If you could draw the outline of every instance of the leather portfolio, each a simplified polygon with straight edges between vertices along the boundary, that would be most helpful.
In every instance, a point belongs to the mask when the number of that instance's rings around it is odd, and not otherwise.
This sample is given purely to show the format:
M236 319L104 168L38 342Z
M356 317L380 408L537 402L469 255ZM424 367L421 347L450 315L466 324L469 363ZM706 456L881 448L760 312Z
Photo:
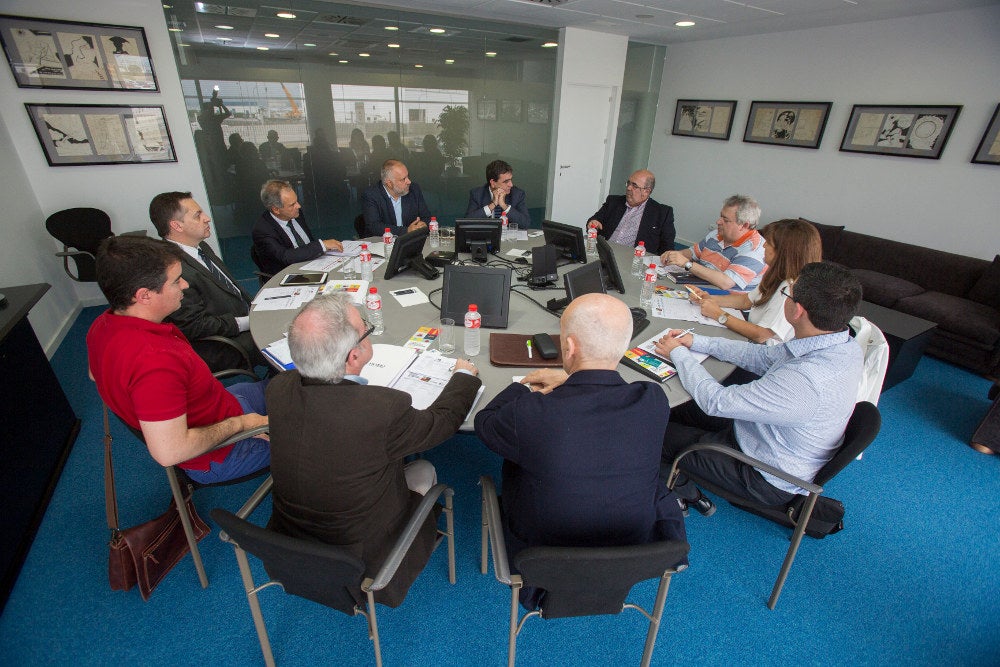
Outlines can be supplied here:
M560 353L553 359L542 359L537 350L533 350L532 358L528 359L527 341L531 339L533 335L506 333L491 333L489 341L490 357L490 363L495 366L532 367L562 367L562 360L560 343L558 334L549 334Z

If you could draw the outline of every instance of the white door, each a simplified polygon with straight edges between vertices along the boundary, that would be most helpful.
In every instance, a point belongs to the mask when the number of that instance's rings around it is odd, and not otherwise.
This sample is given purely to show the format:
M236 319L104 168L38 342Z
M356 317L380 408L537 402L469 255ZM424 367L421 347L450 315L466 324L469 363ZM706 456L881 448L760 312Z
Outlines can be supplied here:
M558 222L583 226L599 208L609 188L604 181L609 173L613 147L611 129L611 120L614 114L615 88L611 86L568 84L563 88L560 104L552 196L551 219Z

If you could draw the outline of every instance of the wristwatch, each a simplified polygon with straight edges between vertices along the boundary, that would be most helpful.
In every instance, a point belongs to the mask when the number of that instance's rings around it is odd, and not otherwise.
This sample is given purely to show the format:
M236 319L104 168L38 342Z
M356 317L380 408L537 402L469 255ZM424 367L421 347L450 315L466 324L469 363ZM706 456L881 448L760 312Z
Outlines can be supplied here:
M683 266L684 270L688 271L692 268L692 264L693 265L691 261L687 261Z
M720 324L725 325L729 318L729 315L723 311L722 315L721 313L717 319L717 320Z

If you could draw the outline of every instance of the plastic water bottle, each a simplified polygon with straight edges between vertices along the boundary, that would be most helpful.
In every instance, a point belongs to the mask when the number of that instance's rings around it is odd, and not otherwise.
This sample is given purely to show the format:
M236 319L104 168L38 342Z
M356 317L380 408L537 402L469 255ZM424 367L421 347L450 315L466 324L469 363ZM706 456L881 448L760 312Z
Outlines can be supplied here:
M372 256L367 244L363 242L359 257L359 261L361 269L361 280L372 282L373 277L372 260Z
M464 351L466 356L475 356L479 354L481 345L480 337L481 317L476 304L470 304L468 312L465 314L464 323L465 332L464 335Z
M384 231L383 238L383 242L385 250L385 255L387 259L388 259L394 239L391 229L387 227Z
M502 234L501 236L502 240L509 240L509 224L508 219L506 213L502 213L500 218L501 222L501 228Z
M429 231L429 243L431 248L439 248L440 244L439 225L436 217L432 216L428 225Z
M644 260L646 252L644 241L639 241L634 251L634 255L631 268L631 276L642 279L645 266L645 262Z
M597 258L597 227L592 225L588 228L586 242L586 254L589 260Z
M369 326L374 326L373 335L380 335L384 333L384 323L381 299L377 289L375 286L369 288L369 292L366 298L367 320Z
M646 269L643 282L640 293L639 302L640 307L647 308L651 306L656 280L656 265L651 262Z

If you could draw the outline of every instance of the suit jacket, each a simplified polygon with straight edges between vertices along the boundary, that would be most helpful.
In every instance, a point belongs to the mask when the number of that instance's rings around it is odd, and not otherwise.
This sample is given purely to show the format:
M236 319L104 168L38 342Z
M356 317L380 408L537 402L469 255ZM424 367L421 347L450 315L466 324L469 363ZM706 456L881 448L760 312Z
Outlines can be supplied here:
M293 263L308 261L323 255L324 249L305 222L304 214L301 210L296 220L307 236L308 244L297 248L294 247L288 235L276 221L269 211L265 210L254 226L252 232L253 245L256 251L260 268L263 272L273 274L278 273Z
M547 395L530 391L522 384L511 384L475 416L476 433L487 446L505 459L502 472L502 506L510 556L528 546L608 546L638 544L667 539L686 539L683 520L676 498L658 477L664 433L669 416L669 403L661 387L649 382L626 383L616 371L590 370L574 372L565 383Z
M674 248L675 231L673 210L670 206L659 203L650 197L646 203L636 237L636 245L640 241L644 241L647 253L659 255ZM590 218L601 222L603 228L598 233L609 240L622 218L626 210L625 195L610 195L606 200L599 211Z
M526 196L523 190L515 186L513 186L507 201L511 209L507 212L508 222L517 224L522 228L528 228L531 222L526 203ZM483 209L492 202L492 194L488 182L484 185L470 190L466 218L489 218Z
M366 562L366 576L375 576L422 496L406 488L402 457L432 448L455 433L471 406L481 381L470 375L456 372L436 401L425 410L412 409L410 395L397 390L344 380L337 384L325 384L303 378L297 370L279 374L269 384L266 395L269 416L273 486L273 507L269 527L283 534L344 546ZM429 558L436 540L436 522L432 514L423 526L391 583L375 595L378 602L397 607ZM353 592L361 600L360 589Z
M165 319L175 324L188 339L196 351L206 362L213 371L242 366L243 362L237 352L218 343L196 341L201 338L212 335L230 337L256 361L263 361L249 332L240 333L235 318L248 315L251 296L241 288L227 267L207 243L203 242L198 246L218 268L236 285L240 292L238 296L221 284L206 267L185 252L181 260L182 276L189 286L184 291L180 308Z
M429 222L431 213L423 197L421 189L416 183L411 183L409 192L401 198L403 225L397 225L391 199L386 192L383 184L379 182L365 190L362 196L362 207L365 225L365 237L375 236L381 237L386 227L390 228L393 234L398 236L406 233L407 226L419 217L425 222Z

